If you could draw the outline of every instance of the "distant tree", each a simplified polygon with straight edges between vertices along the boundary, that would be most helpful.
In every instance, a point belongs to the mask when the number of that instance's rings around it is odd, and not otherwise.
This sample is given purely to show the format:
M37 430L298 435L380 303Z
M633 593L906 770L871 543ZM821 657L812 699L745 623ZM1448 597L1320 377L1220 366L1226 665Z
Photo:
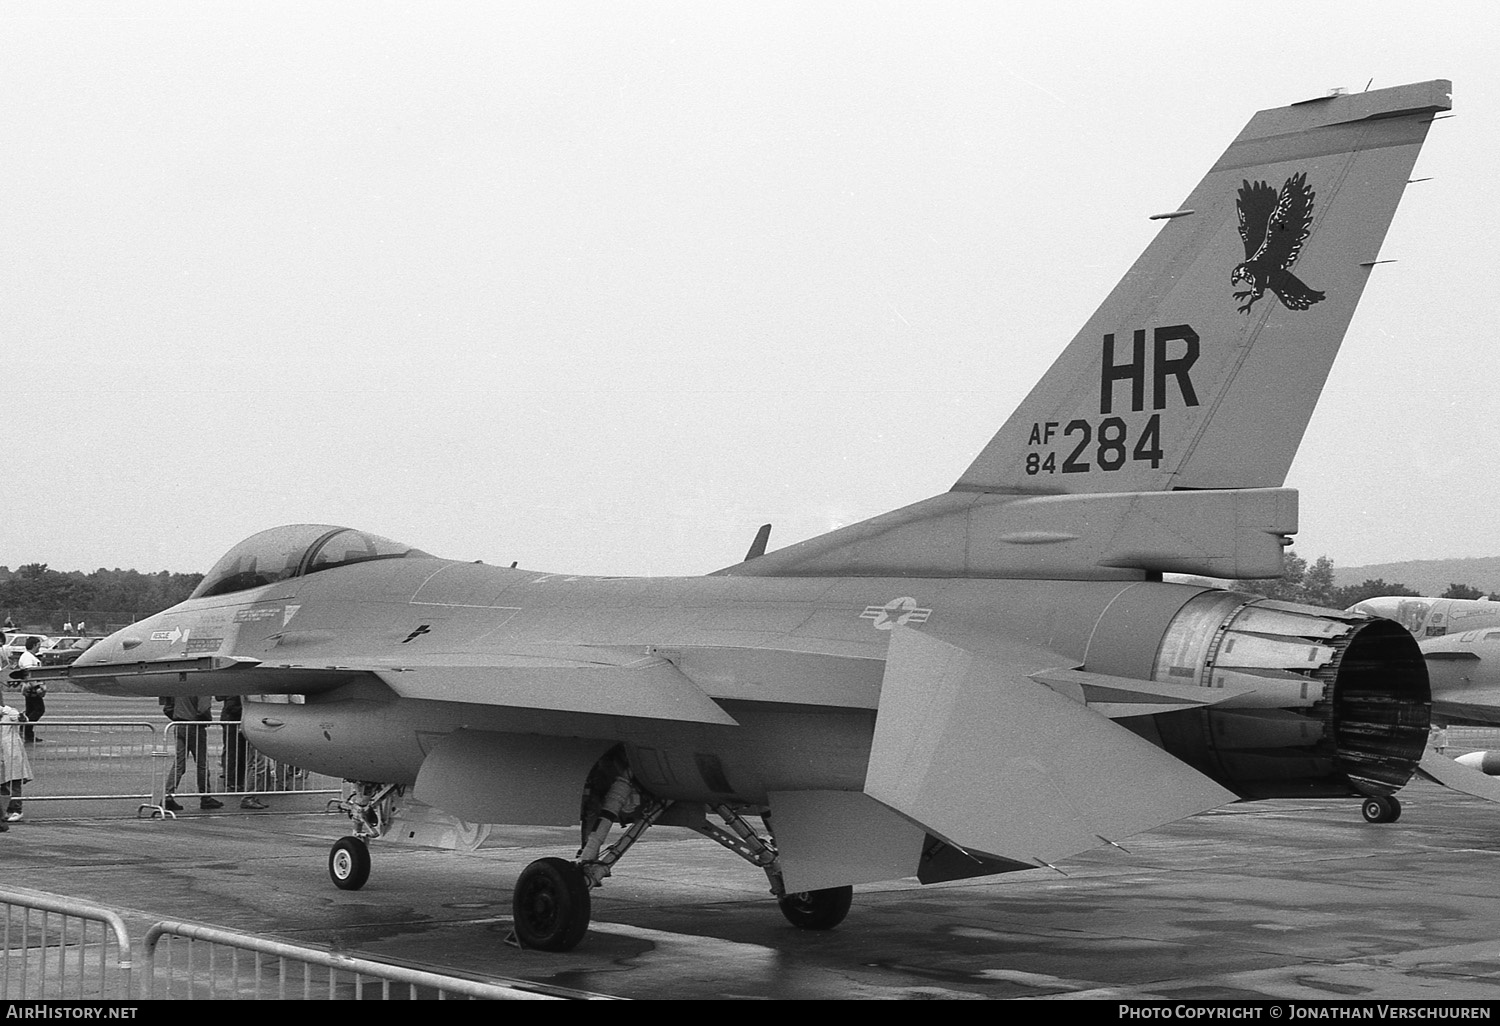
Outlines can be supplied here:
M59 626L68 621L83 619L85 613L92 614L91 629L103 629L97 614L104 614L106 622L131 622L160 611L186 598L201 579L201 574L142 573L135 571L101 569L86 575L77 571L65 573L49 569L45 563L23 565L19 571L0 581L0 610L6 610L18 623Z
M1386 582L1382 579L1368 579L1357 585L1350 585L1334 589L1329 605L1334 608L1345 609L1368 599L1385 596L1402 596L1417 597L1420 593L1402 584Z
M1308 570L1306 561L1297 555L1294 549L1288 548L1284 554L1283 561L1283 573L1279 578L1255 580L1236 581L1233 586L1238 590L1244 590L1262 595L1266 597L1285 601L1302 602L1304 583Z
M1448 588L1440 597L1454 599L1478 599L1484 596L1484 592L1467 584L1451 583Z
M1362 584L1340 587L1335 586L1335 565L1331 558L1321 555L1310 565L1291 548L1284 553L1284 573L1277 579L1236 581L1232 585L1237 589L1260 594L1269 598L1337 609L1344 609L1366 599L1382 596L1415 596L1419 593L1399 583L1389 583L1381 579L1367 579Z
M1327 607L1333 603L1334 581L1334 565L1331 559L1325 555L1320 557L1305 571L1302 586L1302 596L1300 600L1309 604Z

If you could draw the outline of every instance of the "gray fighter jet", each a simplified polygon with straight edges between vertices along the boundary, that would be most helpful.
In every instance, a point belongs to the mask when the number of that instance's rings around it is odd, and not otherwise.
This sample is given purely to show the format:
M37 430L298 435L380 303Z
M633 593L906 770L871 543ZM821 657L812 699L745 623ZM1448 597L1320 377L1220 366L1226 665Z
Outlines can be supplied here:
M1427 668L1411 634L1387 620L1161 580L1166 572L1238 579L1276 577L1297 522L1297 494L1282 485L1432 120L1451 106L1446 80L1349 95L1340 93L1257 113L1153 239L1152 243L949 492L772 552L760 536L746 561L701 578L578 577L441 559L406 545L333 525L295 525L260 533L227 552L188 601L116 633L53 674L104 694L293 696L293 701L246 701L245 732L268 755L353 782L352 833L332 846L329 871L339 888L360 888L370 872L369 841L391 831L411 798L472 824L581 824L579 852L532 863L514 888L515 933L525 946L566 951L586 935L592 891L651 823L694 827L764 871L788 918L800 928L830 929L846 916L854 883L915 876L926 883L1035 867L1237 799L1353 795L1389 809L1421 759L1430 719Z

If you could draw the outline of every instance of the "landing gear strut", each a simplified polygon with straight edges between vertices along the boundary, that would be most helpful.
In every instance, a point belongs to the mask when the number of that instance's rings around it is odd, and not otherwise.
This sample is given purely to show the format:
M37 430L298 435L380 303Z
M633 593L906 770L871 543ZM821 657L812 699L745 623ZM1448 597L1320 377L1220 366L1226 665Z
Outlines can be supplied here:
M1361 811L1365 820L1371 823L1392 823L1399 819L1401 812L1401 804L1395 796L1380 796L1378 797L1367 797L1362 804Z
M514 938L521 947L558 952L569 951L580 942L587 931L591 915L590 889L602 886L612 867L645 831L671 806L671 802L649 799L628 810L635 819L615 843L604 849L599 847L613 818L604 819L605 829L586 830L584 844L576 862L547 857L533 862L523 872L513 892ZM616 815L625 810L616 808Z
M663 821L695 830L764 870L784 916L798 929L829 930L846 917L852 902L852 886L790 893L786 890L774 841L758 832L735 807L720 804L711 808L725 826L708 822L705 806L675 804L643 793L620 759L607 756L592 775L583 801L583 843L574 862L551 857L532 862L518 879L513 896L514 940L520 947L559 952L572 950L586 934L590 919L590 889L602 886L614 865L653 823ZM624 833L608 848L602 845L613 823L628 824Z
M389 828L393 816L395 799L401 792L396 785L365 782L350 782L354 786L349 796L336 802L330 802L330 807L337 806L351 818L355 833L336 841L330 850L328 867L331 880L340 890L358 890L367 882L371 867L368 840L383 836Z

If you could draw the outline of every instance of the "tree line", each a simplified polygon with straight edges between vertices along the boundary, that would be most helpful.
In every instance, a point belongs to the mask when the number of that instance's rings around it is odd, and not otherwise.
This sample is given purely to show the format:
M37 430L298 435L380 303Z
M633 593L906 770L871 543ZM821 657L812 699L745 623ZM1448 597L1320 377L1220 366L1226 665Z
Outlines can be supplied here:
M1326 556L1320 556L1310 565L1291 548L1285 553L1283 574L1277 579L1234 581L1231 586L1238 590L1251 591L1269 598L1337 609L1345 609L1361 601L1382 596L1400 596L1419 597L1421 593L1400 583L1391 583L1379 578L1368 579L1356 585L1334 586L1334 562ZM1484 591L1462 583L1452 583L1439 597L1443 598L1474 599L1487 597ZM1490 593L1487 598L1500 601L1500 593Z
M45 563L30 563L15 569L0 565L0 623L8 622L18 629L30 628L49 633L60 633L66 624L85 623L88 634L101 634L149 616L184 600L202 579L203 574L154 573L102 568L86 574L80 571L62 572L50 569Z

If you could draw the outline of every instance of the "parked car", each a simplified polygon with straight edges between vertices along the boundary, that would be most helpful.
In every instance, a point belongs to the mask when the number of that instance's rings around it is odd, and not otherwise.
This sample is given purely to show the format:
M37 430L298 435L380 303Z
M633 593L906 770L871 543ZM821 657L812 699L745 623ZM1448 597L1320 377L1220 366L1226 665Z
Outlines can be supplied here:
M66 665L77 659L80 654L101 639L96 637L66 636L55 638L51 646L39 652L39 657L43 666Z
M39 653L51 647L52 640L50 636L28 632L14 632L6 631L6 644L0 647L0 653L4 658L7 665L14 665L19 656L26 649L27 639L34 637L40 640Z

